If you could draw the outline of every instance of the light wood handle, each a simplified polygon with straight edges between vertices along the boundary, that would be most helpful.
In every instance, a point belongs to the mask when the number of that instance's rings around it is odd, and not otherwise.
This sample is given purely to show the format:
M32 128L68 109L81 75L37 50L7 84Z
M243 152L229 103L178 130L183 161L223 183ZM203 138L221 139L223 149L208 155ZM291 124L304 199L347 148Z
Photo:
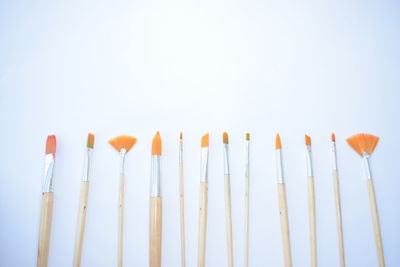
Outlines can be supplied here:
M200 198L199 219L199 233L198 254L198 267L204 267L205 265L206 243L206 238L207 220L208 198L208 182L201 182L200 185Z
M285 184L283 183L278 183L278 187L279 207L280 219L282 236L283 250L285 267L291 267L292 265L291 251L290 236L289 228L288 211L286 193Z
M39 236L38 245L37 263L37 267L47 267L48 263L49 246L51 231L53 208L54 196L52 192L42 193L41 211L40 220Z
M244 210L244 214L245 218L244 219L244 267L248 267L249 263L249 177L246 173L245 178L245 183Z
M372 179L368 179L368 189L369 193L370 205L373 223L375 238L378 257L379 267L384 267L385 265L383 249L381 233L378 213L376 199L375 193L374 186Z
M161 252L162 230L162 197L151 197L150 200L150 257L150 267L161 267Z
M228 267L233 267L233 245L232 224L232 217L231 198L231 194L230 175L225 173L224 177L225 199L225 205L226 223L227 245L227 253Z
M181 247L181 265L182 267L186 267L186 255L185 250L186 252L185 245L185 230L184 209L184 180L183 163L179 164L179 182L180 202L180 227Z
M308 199L309 205L309 220L310 240L311 262L311 267L316 267L317 265L317 254L316 233L316 218L315 201L314 180L313 176L309 176L308 179L308 183L309 201Z
M79 267L81 263L82 248L83 242L84 233L86 217L87 208L88 196L89 182L84 180L81 184L80 202L79 203L78 216L76 233L75 244L74 259L73 266L75 267Z
M118 218L118 267L122 267L123 265L123 242L124 222L124 187L125 179L124 174L120 174L119 195Z
M334 169L333 174L333 182L335 201L336 213L337 225L338 235L339 253L340 267L345 267L344 246L344 244L342 222L341 203L339 182L338 171Z

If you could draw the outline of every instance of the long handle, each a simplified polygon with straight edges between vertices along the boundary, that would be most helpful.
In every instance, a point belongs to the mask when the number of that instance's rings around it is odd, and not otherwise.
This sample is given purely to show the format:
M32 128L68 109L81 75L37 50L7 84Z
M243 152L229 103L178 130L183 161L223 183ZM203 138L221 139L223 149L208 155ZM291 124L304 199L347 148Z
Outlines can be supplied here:
M227 249L228 265L229 267L233 267L233 245L232 224L232 218L231 197L231 192L230 177L229 173L224 175L225 189L225 209L226 217Z
M161 252L162 230L162 197L151 197L150 200L150 267L161 267Z
M372 217L375 236L376 246L378 257L379 265L380 267L384 267L385 265L383 249L381 233L378 213L375 194L374 185L372 179L368 179L368 189L369 193L370 205Z
M124 222L124 188L125 178L123 173L121 173L120 176L119 195L118 222L118 267L122 267L123 263L123 242Z
M183 163L179 164L179 181L180 201L180 227L181 247L181 265L182 267L186 267L186 259L185 250L186 252L185 245L185 230L184 209L184 180L183 167Z
M288 212L285 183L278 183L278 188L279 206L280 218L282 237L283 246L284 258L285 267L291 267L292 265L291 251L290 236L289 227Z
M198 267L205 267L206 240L207 219L208 199L208 182L201 182L200 185L200 198L199 219L199 233L198 254Z
M54 197L52 192L42 193L41 211L40 220L39 237L38 246L37 263L37 267L47 267L48 263L49 246L51 230Z
M341 267L345 267L344 246L343 232L342 223L341 202L339 184L338 171L334 169L333 174L333 183L335 200L336 212L337 225L338 235L339 250L340 264Z
M311 267L316 267L317 265L317 254L316 233L316 218L315 201L314 180L313 176L309 176L308 179L309 204L309 222L310 238L311 260Z
M244 222L244 267L248 267L249 261L249 177L246 173L245 178L245 186L244 205L244 217L245 215Z
M82 181L81 184L80 203L79 201L78 217L76 233L75 244L74 259L73 266L75 267L79 267L81 263L82 248L86 217L87 208L88 196L89 182L87 181Z

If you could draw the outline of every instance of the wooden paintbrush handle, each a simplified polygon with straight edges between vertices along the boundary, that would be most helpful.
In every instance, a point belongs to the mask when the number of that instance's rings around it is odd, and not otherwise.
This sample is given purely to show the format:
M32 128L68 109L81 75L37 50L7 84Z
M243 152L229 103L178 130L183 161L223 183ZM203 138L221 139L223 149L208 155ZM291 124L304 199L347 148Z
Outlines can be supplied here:
M249 177L246 173L245 178L245 188L244 209L244 217L245 215L244 224L244 267L248 267L249 261Z
M233 267L233 245L232 224L232 217L231 198L231 194L230 175L225 173L224 178L225 186L225 209L226 217L227 249L228 265L229 267Z
M313 176L309 176L308 179L309 204L309 221L310 239L311 261L311 267L316 267L317 265L317 253L316 232L316 218L315 201L314 180Z
M384 267L385 265L383 249L381 233L378 213L376 199L375 193L374 186L372 179L368 179L368 189L369 193L370 205L372 217L375 236L376 245L378 257L379 265L380 267Z
M185 244L185 230L184 209L184 180L183 167L183 163L179 164L179 181L180 201L180 227L181 247L181 265L182 267L186 267Z
M85 226L87 208L88 196L89 182L84 180L81 184L80 202L79 203L78 216L76 233L75 244L74 259L73 266L75 267L79 267L81 262L82 249L84 232Z
M47 267L48 263L49 246L51 230L54 197L52 192L47 192L42 194L41 211L40 220L39 237L38 246L37 263L37 267Z
M285 267L291 267L292 265L291 252L290 235L289 228L288 211L286 193L285 184L283 183L278 183L278 187L279 207L280 217L282 236L284 259Z
M343 230L342 225L341 201L340 196L338 172L339 171L335 170L333 172L333 182L335 201L336 213L337 225L338 235L339 251L340 267L345 267L344 248Z
M124 222L124 187L125 179L124 174L120 174L119 194L118 219L118 267L122 267L123 265L123 242Z
M161 252L162 230L162 201L161 197L151 197L150 200L150 267L161 267Z
M208 198L208 182L201 182L200 185L200 199L199 220L199 233L198 254L198 267L204 267L205 265L206 243L206 238L207 220Z

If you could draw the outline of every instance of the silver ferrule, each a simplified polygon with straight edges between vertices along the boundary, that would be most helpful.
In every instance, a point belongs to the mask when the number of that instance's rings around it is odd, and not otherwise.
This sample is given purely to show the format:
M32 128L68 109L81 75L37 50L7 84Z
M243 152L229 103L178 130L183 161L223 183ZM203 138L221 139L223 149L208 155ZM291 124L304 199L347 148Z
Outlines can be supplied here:
M43 193L48 192L53 192L54 190L54 181L53 177L55 161L55 155L53 154L46 154L45 159L45 164L43 181L42 190Z
M150 187L150 196L153 197L160 197L161 195L161 156L159 155L152 155L151 158L151 168Z
M365 168L367 179L372 179L372 177L370 167L369 159L370 155L366 152L364 152L363 158L364 160Z
M180 141L179 146L179 164L183 164L183 145L182 141Z
M246 166L245 164L245 175L248 179L250 170L250 141L248 140L246 140L245 153L246 157L245 162Z
M202 148L201 149L201 169L200 178L200 182L208 182L208 151L209 151L208 147L204 147Z
M311 150L311 146L306 146L306 154L307 170L307 175L308 177L313 176L313 168L312 163Z
M83 170L82 181L86 182L89 181L91 171L92 153L93 149L91 148L87 148L87 150L85 154L84 165Z
M337 169L337 159L336 150L336 146L335 142L332 142L332 168L335 172Z
M277 149L276 152L276 167L277 183L284 183L283 169L282 160L282 153L281 149Z
M120 154L120 174L124 174L125 172L125 163L126 149L122 148L124 149L121 149Z
M223 150L224 166L224 173L225 175L229 175L230 174L229 159L229 148L228 144L223 144Z

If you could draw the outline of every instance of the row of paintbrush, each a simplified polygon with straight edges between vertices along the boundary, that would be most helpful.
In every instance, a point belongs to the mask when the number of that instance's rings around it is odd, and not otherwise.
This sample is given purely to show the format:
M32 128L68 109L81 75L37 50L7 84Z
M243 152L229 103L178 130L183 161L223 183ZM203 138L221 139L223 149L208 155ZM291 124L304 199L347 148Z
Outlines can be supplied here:
M150 267L161 267L162 208L161 187L160 179L161 175L162 140L158 131L152 141L151 160L150 199L150 239L149 254ZM52 135L47 137L45 164L45 172L43 186L42 203L37 263L38 267L47 267L53 204L53 176L56 148L56 137ZM369 158L380 138L369 134L357 134L347 139L348 144L363 157L366 169L371 209L378 255L379 266L384 267L384 259L377 208L372 178L369 166ZM198 267L205 267L207 217L208 197L208 157L209 135L205 134L201 139L200 205L199 211ZM280 136L276 135L276 142L277 180L278 184L279 206L282 233L284 262L286 267L292 266L288 216L288 212L282 162L282 148ZM94 143L94 135L89 133L87 143L87 150L82 181L75 246L74 266L80 266L83 237L87 207L91 160ZM118 266L121 267L123 262L124 194L124 168L125 156L137 142L137 138L129 136L120 136L108 141L119 153L120 157L119 175L120 173L118 236ZM309 201L309 218L311 253L311 267L317 267L315 199L313 169L311 155L311 138L305 135ZM228 266L233 267L233 248L229 157L229 143L228 134L223 132L225 200ZM339 244L340 266L345 266L338 172L336 161L336 152L335 137L332 133L333 171L333 181L335 197ZM179 144L179 177L181 244L181 256L182 266L186 266L185 249L184 204L183 140L181 132ZM246 134L245 204L245 233L244 266L248 267L249 221L249 171L250 163L249 156L250 134Z

